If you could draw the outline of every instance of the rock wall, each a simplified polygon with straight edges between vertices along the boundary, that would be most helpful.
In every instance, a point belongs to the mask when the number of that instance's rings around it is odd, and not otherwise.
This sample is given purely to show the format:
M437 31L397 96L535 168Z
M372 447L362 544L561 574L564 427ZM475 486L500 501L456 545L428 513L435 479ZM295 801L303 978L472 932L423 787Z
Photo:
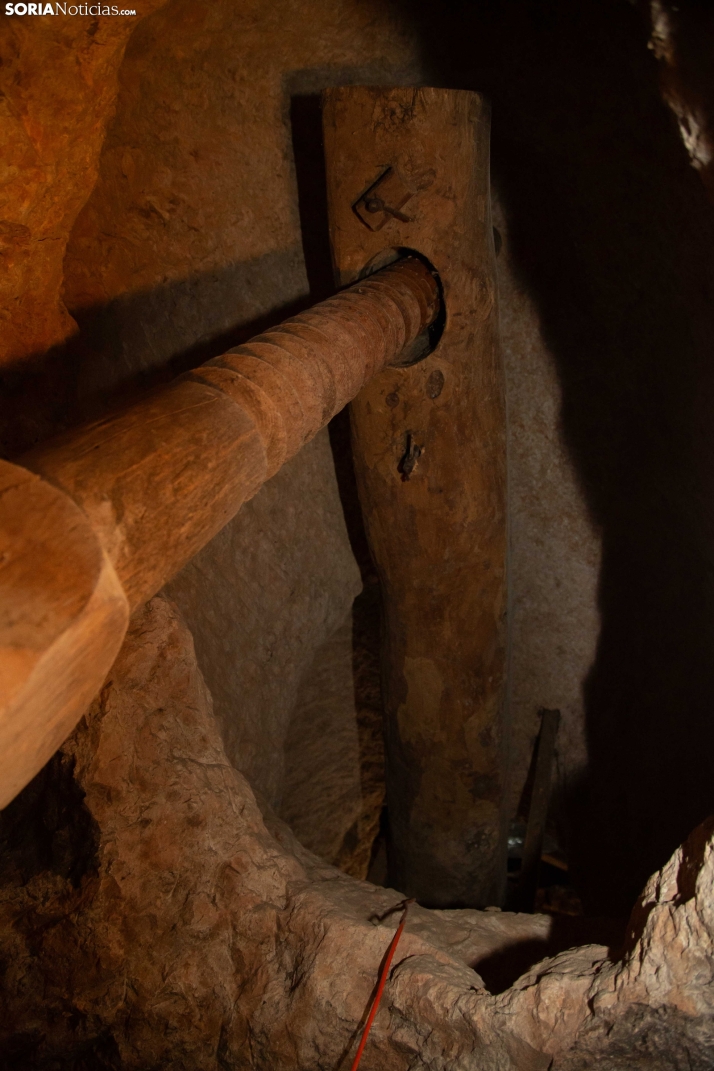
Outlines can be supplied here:
M42 357L49 348L64 342L75 326L61 297L64 255L71 229L96 180L100 151L116 100L119 70L127 43L140 18L110 18L4 17L0 31L2 62L0 74L3 163L3 191L0 212L0 252L3 268L0 290L0 317L3 325L0 364ZM142 5L141 18L152 14L165 0L148 0Z
M204 346L217 353L226 348L226 336L239 340L267 315L280 320L280 311L307 296L291 126L291 101L335 82L370 80L410 81L418 77L412 41L389 14L353 0L323 0L306 8L289 2L197 5L190 0L171 0L167 6L137 27L124 61L116 116L103 147L99 181L76 223L65 263L66 302L80 317L93 347L92 364L84 369L83 389L90 396L142 371L180 359L198 360Z
M297 694L284 746L286 768L282 799L278 812L304 846L320 857L355 877L364 878L368 873L385 800L384 748L381 705L366 705L360 692L355 664L355 624L350 612L341 627L319 648Z
M265 5L146 0L137 19L3 18L0 74L7 171L0 233L6 257L0 300L3 319L2 440L7 456L157 380L219 351L330 287L318 194L320 149L312 95L331 82L423 80L483 90L494 99L494 165L502 211L501 308L511 421L513 809L525 781L539 705L562 708L558 817L592 908L622 914L645 878L707 813L711 772L712 615L711 403L712 213L679 128L697 118L707 155L710 101L706 61L710 18L693 5L604 3L489 6L454 3L443 14L424 3L376 5L344 0ZM295 696L310 688L309 666L343 621L358 581L337 513L334 477L324 444L297 459L284 485L274 484L176 583L174 593L191 624L231 752L276 804L282 790L280 744ZM277 602L258 602L249 560L261 577L281 568L286 616L294 585L304 629L284 632L276 648L258 622ZM253 622L235 620L234 607L244 596L255 610ZM310 524L307 490L320 500L319 523ZM305 571L320 567L320 590L310 590Z
M228 763L188 631L170 602L158 597L137 613L103 693L43 777L37 795L20 797L6 812L0 883L0 1052L5 1071L172 1068L312 1071L348 1065L383 956L394 930L399 893L352 880L309 855L268 811L264 821L246 780ZM701 827L646 888L632 919L626 951L619 957L602 945L589 945L545 959L498 995L488 992L479 971L519 949L533 960L559 946L549 918L473 910L436 912L413 907L362 1064L366 1071L403 1071L416 1065L438 1071L457 1066L465 1071L573 1071L597 1064L619 1071L636 1067L665 1071L707 1071L714 1057L714 823ZM32 852L38 842L21 835L34 825L49 841L44 857Z
M660 83L663 97L676 119L681 138L693 166L699 173L710 199L714 199L714 80L711 60L714 49L714 16L708 4L693 2L678 4L668 0L640 0L639 6L651 29L649 46L659 63Z
M540 723L539 708L561 710L554 775L556 797L569 798L588 770L583 685L595 657L599 626L597 587L601 555L599 535L589 517L571 458L563 437L561 418L562 394L553 353L544 337L538 309L519 276L513 258L508 220L500 200L496 199L493 218L501 243L497 261L502 351L508 388L510 567L511 608L509 677L511 754L509 812L518 815ZM563 829L563 816L556 802L552 817Z

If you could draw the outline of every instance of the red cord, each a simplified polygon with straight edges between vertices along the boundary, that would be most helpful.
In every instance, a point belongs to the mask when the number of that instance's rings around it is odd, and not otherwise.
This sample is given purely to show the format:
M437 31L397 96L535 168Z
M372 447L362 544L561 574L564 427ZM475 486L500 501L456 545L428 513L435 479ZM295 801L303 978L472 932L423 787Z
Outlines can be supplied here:
M404 908L401 920L389 946L379 977L376 995L366 1022L358 1049L351 1067L351 1071L357 1071L367 1040L372 1024L378 1010L386 983L390 966L405 924L409 905L414 900L406 900L404 904Z

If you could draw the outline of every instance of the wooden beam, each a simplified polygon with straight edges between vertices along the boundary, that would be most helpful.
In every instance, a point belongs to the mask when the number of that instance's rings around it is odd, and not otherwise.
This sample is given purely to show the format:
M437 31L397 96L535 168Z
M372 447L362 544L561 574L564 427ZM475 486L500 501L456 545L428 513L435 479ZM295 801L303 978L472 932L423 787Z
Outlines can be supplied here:
M121 645L130 618L127 598L86 515L65 495L22 467L1 461L0 474L0 806L6 805L44 764L63 741L101 687Z
M454 89L359 87L328 89L322 98L331 236L336 276L343 286L396 250L407 248L424 255L439 272L447 316L442 338L429 358L407 368L389 368L366 386L351 406L355 467L368 537L382 582L386 616L384 655L391 883L426 905L443 906L497 904L503 896L506 872L504 815L504 713L506 645L506 457L504 385L499 357L493 239L489 195L489 107L479 95Z
M21 459L21 465L0 464L0 806L6 805L43 765L75 725L102 684L123 639L130 611L148 599L231 519L245 500L361 389L365 382L415 341L437 314L440 297L433 277L416 258L408 258L181 378L128 408L40 446Z

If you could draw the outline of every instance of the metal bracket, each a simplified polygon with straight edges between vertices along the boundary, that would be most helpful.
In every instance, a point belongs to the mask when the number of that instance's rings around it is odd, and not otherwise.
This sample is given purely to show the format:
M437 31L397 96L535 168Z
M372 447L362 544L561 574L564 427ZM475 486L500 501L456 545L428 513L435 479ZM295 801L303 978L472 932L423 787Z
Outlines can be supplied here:
M413 222L412 218L400 211L411 198L415 192L409 188L393 167L389 167L356 202L352 207L360 219L371 231L381 230L391 217L405 223Z

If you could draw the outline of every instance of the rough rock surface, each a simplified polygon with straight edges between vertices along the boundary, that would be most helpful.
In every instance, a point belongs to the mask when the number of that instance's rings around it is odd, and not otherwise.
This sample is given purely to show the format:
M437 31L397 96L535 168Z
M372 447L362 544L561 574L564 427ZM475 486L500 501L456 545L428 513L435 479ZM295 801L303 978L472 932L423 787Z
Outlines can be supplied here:
M694 3L681 4L671 0L637 0L651 27L649 47L659 62L662 96L676 118L680 134L694 168L699 172L710 199L714 199L714 83L711 66L711 53L714 40L714 18L710 5Z
M28 357L64 341L76 326L60 298L63 273L63 260L70 231L95 182L103 139L113 112L118 86L118 74L128 39L142 18L158 8L166 0L145 0L137 17L81 18L3 16L0 37L3 64L0 69L0 126L3 148L3 191L0 206L0 253L3 267L0 285L0 321L2 325L0 364Z
M44 859L26 852L38 840L17 835L5 848L0 914L0 953L4 967L0 1036L5 1067L14 1071L37 1068L242 1069L325 1071L346 1065L394 924L394 916L375 923L400 894L348 878L300 848L285 827L268 815L269 832L246 782L227 762L187 630L167 600L156 598L138 613L103 695L55 761L54 775L65 809L52 812L49 780L35 800L51 843ZM714 823L700 829L647 888L633 917L629 951L620 962L610 961L603 946L585 946L544 961L498 997L488 993L472 967L510 944L547 938L549 919L492 912L431 912L414 907L363 1062L365 1071L422 1067L437 1071L507 1071L585 1068L596 1052L613 1071L635 1067L695 1071L711 1067L714 1026L712 1014ZM17 810L9 829L20 830Z
M299 691L288 729L285 746L286 773L282 801L278 812L304 846L321 858L354 877L366 878L385 798L384 775L384 753L381 709L361 705L354 673L353 621L351 612L344 623L325 644L320 647Z
M494 200L494 222L501 240L497 259L501 339L508 394L511 612L510 700L511 708L510 813L517 814L539 727L539 707L561 710L556 754L555 793L568 796L587 764L582 684L595 657L599 626L597 583L600 560L599 538L588 518L587 507L560 427L561 392L554 358L543 335L537 308L519 278L513 262L507 217L497 196Z
M506 1011L530 1045L554 1056L553 1071L585 1071L597 1058L597 1066L618 1071L640 1068L650 1071L706 1071L714 1065L714 818L696 829L665 867L650 879L632 913L626 950L619 961L608 960L605 949L592 946L574 949L536 966L501 997L498 1014Z
M3 902L4 1050L23 1068L72 1054L128 1068L313 1068L335 1066L359 1022L394 925L374 926L369 917L393 906L398 894L351 881L298 849L294 855L268 834L247 782L227 763L187 630L166 600L155 599L135 617L130 635L99 702L63 751L63 763L71 768L84 795L84 825L94 830L96 854L57 873L38 873L22 887L6 885ZM402 1049L434 1051L437 1067L446 1066L438 1054L473 1043L472 1028L452 1004L457 995L475 1001L479 977L448 951L448 940L463 945L465 934L454 926L440 926L424 911L421 926L404 940L395 994L400 1022L397 1049L380 1028L376 1047L400 1068ZM419 1022L434 1004L449 1017L421 1041Z
M282 799L286 736L300 688L309 686L311 672L322 673L321 687L344 692L352 687L351 663L330 663L329 684L315 659L316 653L340 629L361 586L358 569L351 552L339 499L327 431L323 431L280 471L241 510L238 515L166 588L180 607L195 638L198 661L212 695L231 763L247 776L252 786L276 808Z

